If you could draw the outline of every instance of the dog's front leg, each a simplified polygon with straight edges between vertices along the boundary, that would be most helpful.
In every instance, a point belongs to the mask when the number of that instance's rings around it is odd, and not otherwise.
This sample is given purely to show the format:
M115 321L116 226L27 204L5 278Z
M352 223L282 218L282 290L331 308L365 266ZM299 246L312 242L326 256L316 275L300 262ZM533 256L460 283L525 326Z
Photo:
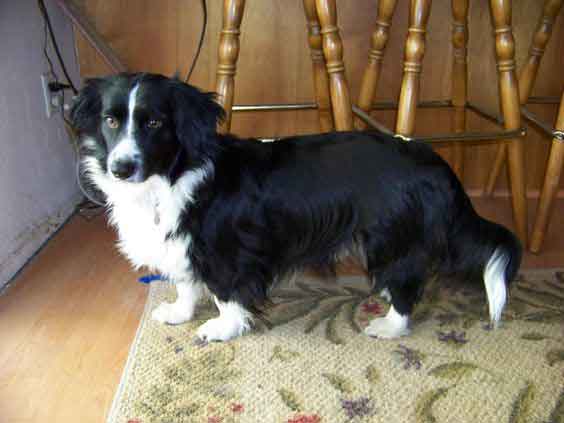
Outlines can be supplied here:
M173 303L168 303L164 302L152 311L152 319L162 323L171 324L179 324L190 320L193 316L196 304L203 294L203 288L201 284L191 281L179 281L175 283L177 294L177 300Z
M242 305L234 301L223 302L218 300L214 295L214 301L220 313L219 317L209 320L199 327L197 331L197 337L200 342L222 341L226 341L241 335L250 329L250 325L252 318L251 313L246 310Z

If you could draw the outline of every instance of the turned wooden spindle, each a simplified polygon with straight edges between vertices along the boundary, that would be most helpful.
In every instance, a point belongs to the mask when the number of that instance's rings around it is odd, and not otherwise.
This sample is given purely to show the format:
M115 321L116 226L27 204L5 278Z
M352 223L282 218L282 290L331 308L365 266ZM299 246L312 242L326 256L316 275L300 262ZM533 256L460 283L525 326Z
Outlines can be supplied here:
M454 107L453 126L454 133L462 133L466 131L466 114L467 92L467 53L468 31L468 0L452 0L451 4L452 8L453 21L452 32L453 54L452 75L452 103ZM464 146L460 143L456 143L453 147L454 156L453 159L453 168L459 179L463 181L464 163Z
M320 29L320 25L315 4L315 0L303 0L304 9L307 21L308 37L313 68L313 79L321 131L326 132L333 130L333 124L330 95L329 90L329 80L322 48L323 44Z
M404 70L402 84L400 94L396 127L396 133L402 135L409 136L413 134L415 126L415 117L418 100L419 91L420 77L425 48L425 33L431 7L431 0L411 0L410 4L409 25L408 34L405 45L404 60Z
M558 189L560 178L564 164L564 139L559 139L554 137L552 142L539 204L531 238L530 250L535 253L539 252L542 245ZM560 132L564 138L564 94L563 92L560 104L555 130Z
M358 103L359 108L369 114L372 108L372 105L376 91L385 50L389 36L389 31L397 0L380 0L378 3L378 9L375 27L371 40L371 46L368 57L368 63L363 76ZM365 129L367 126L365 122L357 118L356 125L358 129Z
M531 94L536 79L539 66L547 44L550 39L554 22L559 13L564 2L564 0L545 0L542 14L533 37L527 61L521 70L519 77L519 85L520 105L526 104ZM494 190L506 157L507 157L505 144L498 147L493 167L488 179L485 191L487 195L491 195Z
M511 0L490 0L490 7L494 26L496 59L497 63L501 109L504 120L505 130L516 130L521 128L521 118L517 79L515 69L515 61L514 57L515 45L511 25L512 14L511 5ZM523 245L527 246L527 216L526 185L524 167L524 144L522 138L517 138L508 141L509 176L511 188L514 218L516 231Z
M239 42L240 26L244 12L245 0L224 0L223 7L223 18L218 51L218 65L216 75L216 90L218 103L224 108L226 113L224 121L220 129L223 132L229 132L231 124L231 120L234 92L234 88L236 69L236 65L239 53Z
M316 0L317 13L321 27L322 41L327 70L329 77L330 91L335 127L336 131L345 131L353 129L353 120L351 100L349 91L345 75L345 68L343 60L343 47L337 24L336 0Z

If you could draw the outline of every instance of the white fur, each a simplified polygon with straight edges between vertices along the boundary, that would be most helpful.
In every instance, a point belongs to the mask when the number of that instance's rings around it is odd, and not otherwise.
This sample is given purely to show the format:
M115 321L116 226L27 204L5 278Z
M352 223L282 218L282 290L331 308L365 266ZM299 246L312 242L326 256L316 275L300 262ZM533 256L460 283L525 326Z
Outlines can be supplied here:
M505 272L509 258L500 249L496 249L488 261L484 273L484 280L488 301L490 318L494 326L497 326L507 298L507 294L505 276Z
M174 303L168 303L164 302L152 311L152 319L161 323L172 324L179 324L190 320L193 316L196 304L201 297L203 292L203 287L199 284L191 281L189 282L176 282L177 298Z
M387 315L383 318L374 318L365 329L364 333L372 337L387 339L390 339L404 336L409 334L408 323L408 316L401 315L396 311L392 305L389 310Z
M250 324L252 320L251 314L239 304L231 301L227 302L221 302L214 296L215 303L220 313L219 317L209 320L199 327L197 331L197 337L201 340L206 342L217 341L225 341L241 335L250 329Z
M119 237L118 245L123 254L127 256L135 268L146 267L160 272L172 280L182 280L186 278L190 265L186 252L191 238L187 235L167 239L167 234L173 233L179 225L179 217L186 204L193 200L192 196L195 189L204 179L213 173L213 166L209 163L198 169L185 172L172 187L167 178L155 175L140 183L133 183L116 180L104 173L96 159L90 157L85 160L85 166L92 179L106 195L110 213L110 223L117 228Z
M128 103L128 116L126 124L126 131L124 136L119 140L117 144L112 150L108 157L108 168L111 168L113 161L132 160L135 158L140 156L140 151L136 141L133 136L134 120L134 113L136 106L136 101L139 85L136 85L130 93ZM132 174L132 181L139 182L141 175L139 169L134 176ZM109 175L113 178L113 175Z
M136 107L137 95L139 87L139 84L136 84L130 93L128 101L128 114L127 127L126 134L127 138L132 139L133 138L134 116L134 112Z

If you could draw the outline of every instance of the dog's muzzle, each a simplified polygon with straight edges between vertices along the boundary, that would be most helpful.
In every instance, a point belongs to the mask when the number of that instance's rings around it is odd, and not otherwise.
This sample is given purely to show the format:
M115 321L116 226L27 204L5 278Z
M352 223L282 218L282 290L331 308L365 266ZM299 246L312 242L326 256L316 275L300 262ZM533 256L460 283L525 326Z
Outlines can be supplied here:
M140 159L133 157L129 157L125 158L121 158L117 159L111 161L110 166L110 171L115 178L123 180L128 180L133 179L135 175L139 172L140 168Z

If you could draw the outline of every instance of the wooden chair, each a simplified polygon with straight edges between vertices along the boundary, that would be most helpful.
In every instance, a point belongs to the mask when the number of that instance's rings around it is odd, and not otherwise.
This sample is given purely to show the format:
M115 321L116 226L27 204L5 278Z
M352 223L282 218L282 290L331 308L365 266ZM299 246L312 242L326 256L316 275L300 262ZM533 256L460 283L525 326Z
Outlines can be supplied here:
M536 30L533 36L528 57L519 74L519 86L521 113L525 119L534 123L552 138L552 142L543 185L536 217L531 238L530 250L536 254L540 251L548 225L553 202L557 192L560 176L564 162L564 92L561 100L558 115L554 129L550 128L539 120L525 107L527 103L543 102L548 99L541 99L531 98L531 94L545 49L550 39L554 22L562 8L564 0L545 0L542 13ZM496 158L486 186L486 194L491 195L494 189L507 155L505 146L499 146Z
M468 0L451 0L453 18L452 41L453 45L452 98L450 102L434 102L420 103L418 99L420 79L425 48L425 37L427 24L431 9L432 0L410 0L409 26L404 51L404 72L399 99L395 133L407 139L414 139L415 119L417 106L429 106L452 107L454 111L454 136L436 136L431 138L448 141L473 140L480 144L479 139L490 143L492 139L509 139L503 146L509 153L511 187L515 226L519 237L525 245L527 241L527 206L525 189L523 131L519 109L519 99L514 57L514 42L511 25L511 0L490 0L489 4L493 22L502 113L505 131L497 134L466 134L466 110L471 110L497 123L495 118L468 101L467 87ZM372 35L372 44L368 59L368 64L363 76L358 104L365 113L369 113L375 106L374 99L390 26L396 5L398 0L379 0L376 27ZM455 143L454 148L454 170L461 179L463 174L463 143ZM359 121L356 126L363 129L366 125Z
M390 24L397 0L379 0L376 28L373 34L367 69L364 74L358 107L352 105L345 77L343 58L343 47L337 25L336 0L303 0L309 34L309 43L312 57L316 98L316 104L299 107L299 105L248 107L243 110L318 108L321 130L353 130L353 113L363 121L357 125L363 127L365 123L391 133L370 117L382 59L388 37ZM466 109L472 109L488 117L485 112L467 102L467 83L466 56L468 0L452 0L454 21L453 32L454 56L453 75L453 99L448 105L455 108L455 134L424 137L425 142L450 142L454 141L487 142L509 139L508 145L514 217L518 234L523 243L527 243L527 207L525 195L524 161L521 120L514 57L514 43L511 26L511 0L489 0L493 20L502 109L506 131L493 133L469 134L465 132ZM404 74L398 105L398 113L395 134L408 141L417 138L414 134L416 109L418 105L419 84L425 45L425 34L432 0L410 0L410 12L408 33L405 46ZM218 100L226 110L227 117L221 129L227 132L230 128L231 112L238 109L233 107L234 78L239 50L239 31L246 0L224 0L223 27L220 37L216 89ZM456 150L455 171L462 176L462 145L457 145Z
M336 0L303 0L309 35L309 43L311 51L317 107L319 111L320 126L325 132L334 129L341 131L353 129L352 106L348 86L346 82L342 43L337 25L337 17ZM231 114L233 109L234 79L239 50L239 41L240 27L244 12L245 0L224 0L222 31L220 36L216 88L219 103L223 106L226 112L226 118L221 129L228 132L231 124ZM274 105L270 107L262 107L262 109L276 109ZM301 108L296 104L294 109Z
M563 92L559 107L558 115L554 130L545 129L546 132L552 135L552 142L544 180L531 239L530 250L535 253L539 252L541 248L548 225L552 210L553 203L557 193L561 174L564 163L564 94Z

